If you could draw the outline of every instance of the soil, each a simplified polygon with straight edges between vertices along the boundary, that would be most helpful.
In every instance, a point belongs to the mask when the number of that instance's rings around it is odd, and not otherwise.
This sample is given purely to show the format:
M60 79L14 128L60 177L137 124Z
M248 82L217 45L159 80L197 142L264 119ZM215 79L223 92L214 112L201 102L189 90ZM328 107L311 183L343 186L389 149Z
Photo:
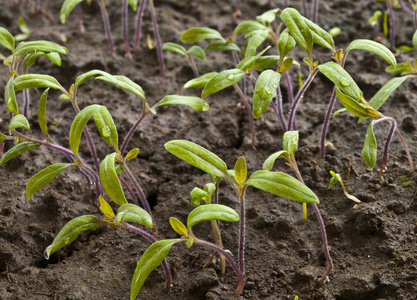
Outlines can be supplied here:
M311 206L305 223L300 204L249 187L247 194L246 286L240 297L233 296L237 278L229 265L224 276L220 274L218 264L202 269L211 252L197 245L189 249L181 244L172 248L167 260L173 275L173 288L167 294L163 269L159 266L149 277L136 299L293 299L297 295L302 299L417 299L417 200L412 202L416 186L416 173L409 170L405 153L397 136L390 146L388 168L381 181L378 172L367 167L361 156L364 138L369 121L358 125L355 118L345 113L331 120L328 137L329 145L325 161L319 158L319 142L323 118L332 90L332 84L319 74L305 95L296 117L300 135L300 143L296 158L305 183L321 198L319 206L325 222L334 268L325 286L316 282L327 269L319 226ZM26 201L25 186L30 177L51 163L66 162L61 153L42 147L26 153L1 166L0 213L0 299L129 299L132 277L137 261L149 245L147 240L128 230L107 228L82 233L77 240L57 252L47 261L42 253L66 222L80 215L98 214L96 196L88 200L86 181L74 170L69 170ZM155 116L147 117L133 136L128 148L140 147L140 155L129 164L151 204L161 238L176 238L177 234L169 226L169 217L173 216L184 222L191 209L189 192L195 187L202 187L211 180L205 173L179 160L165 150L164 143L173 139L190 140L216 153L232 168L239 157L245 156L250 174L262 168L263 161L272 153L282 149L283 132L271 109L255 122L258 142L255 150L250 145L249 121L237 95L231 88L206 98L212 108L206 112L197 112L185 107L161 108ZM60 68L40 57L30 72L53 75L68 89L79 74L94 69L125 75L142 86L151 105L167 94L199 95L197 90L183 90L182 85L194 76L185 58L173 53L165 53L166 71L163 84L159 84L159 68L155 49L149 49L143 37L140 50L129 60L125 59L121 23L121 6L118 1L109 1L108 8L116 50L114 57L110 57L97 2L82 3L85 32L78 34L76 13L72 13L65 27L59 23L60 1L41 1L40 11L32 15L32 1L22 1L21 5L6 6L6 0L1 0L0 25L18 35L18 17L22 15L33 32L31 39L48 39L60 43L58 39L36 29L52 29L66 34L68 51ZM208 26L229 37L240 20L253 20L268 9L268 1L242 0L242 16L234 17L234 1L191 1L155 0L157 18L162 41L178 42L182 32L190 27ZM327 30L337 25L343 32L335 37L336 47L345 48L352 39L364 38L389 43L383 36L381 26L373 27L366 22L376 9L385 10L385 4L378 1L320 1L319 24ZM125 136L138 117L142 108L141 99L97 80L90 80L78 89L80 107L96 103L106 105L114 118L120 137ZM414 159L417 152L416 110L417 102L415 95L417 83L416 79L406 81L390 98L380 111L395 118ZM375 55L354 50L349 56L346 68L355 79L368 99L393 76L385 73L386 63ZM58 100L59 93L51 91L47 105L50 135L61 145L68 147L68 133L74 113L70 103ZM207 60L196 60L201 73L233 68L230 55L208 52ZM397 9L396 18L398 32L396 44L410 46L414 28L412 17ZM238 223L221 225L225 247L237 258ZM359 206L345 197L339 184L329 191L330 170L340 173L349 192L365 202ZM31 91L31 135L42 137L36 116L39 92ZM229 186L222 182L220 189L220 203L239 209L237 198ZM379 164L388 125L382 125L377 127ZM100 158L111 152L110 147L101 141L91 126ZM143 32L154 38L148 7L144 16ZM0 131L7 133L9 117L3 104L1 111ZM414 61L415 52L396 52L398 62ZM210 228L198 226L196 236L212 241ZM322 62L331 60L330 53L315 45L317 58ZM8 76L5 65L0 75L0 94L3 94ZM280 160L273 169L293 174ZM129 27L132 37L134 30L134 13L129 10ZM82 145L82 156L88 158L87 146ZM295 8L301 9L300 1L289 1ZM282 80L281 87L286 98L287 88ZM296 52L296 59L302 61L302 53ZM273 1L280 8L283 1ZM293 70L293 84L298 73ZM7 143L6 150L14 145Z

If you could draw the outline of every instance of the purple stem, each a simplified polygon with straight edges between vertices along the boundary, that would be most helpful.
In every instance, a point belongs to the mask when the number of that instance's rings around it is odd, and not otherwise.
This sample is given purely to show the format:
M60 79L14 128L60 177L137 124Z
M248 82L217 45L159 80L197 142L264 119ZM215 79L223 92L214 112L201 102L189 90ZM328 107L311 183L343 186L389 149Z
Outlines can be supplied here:
M28 118L29 108L30 102L29 91L30 90L26 89L24 90L23 91L24 107L24 111L23 113L26 118Z
M149 234L145 231L131 225L127 223L122 223L124 227L138 233L149 240L153 243L157 241L153 236ZM165 271L166 275L166 290L169 292L171 288L172 281L172 277L168 266L165 258L162 262L162 265Z
M304 17L308 18L308 13L306 0L302 0L302 4L304 15Z
M107 36L110 50L111 57L112 56L114 55L114 43L111 34L110 24L109 19L105 5L103 0L97 0L100 7L101 12L104 24L105 32Z
M326 148L326 138L328 130L329 123L332 112L336 101L336 87L334 87L329 104L326 113L325 118L322 129L321 140L321 158L323 159L325 158Z
M76 7L77 11L77 16L78 22L77 31L81 32L82 34L85 30L83 23L82 16L82 11L81 6L79 3Z
M312 17L312 22L313 22L317 24L318 14L318 12L319 0L313 0Z
M145 103L143 106L143 110L141 115L134 125L132 126L124 140L120 149L121 156L122 155L126 149L127 145L129 142L133 134L141 122L147 114L145 111L146 110Z
M153 4L153 0L149 0L149 3L151 15L154 31L156 41L157 55L160 67L160 83L161 85L163 80L164 74L164 68L165 70L164 63L162 49L158 27L156 18L155 9Z
M118 176L118 177L120 181L125 187L128 191L132 198L135 204L135 205L139 206L139 203L137 198L133 191L128 184L124 179L120 173Z
M241 14L241 5L240 0L236 0L235 5L236 8L235 11L234 15L236 16L240 16Z
M413 161L407 146L400 132L397 127L396 132L403 146L404 150L405 151L409 162L410 168L410 170L413 170Z
M399 3L401 7L404 11L410 15L414 16L414 14L413 10L409 9L402 1L403 0L398 0Z
M129 59L131 59L130 46L129 47L128 34L128 2L127 0L123 0L122 9L122 24L123 36L126 49L126 52L125 57Z
M191 55L187 54L186 56L189 61L193 71L195 78L196 78L200 76L197 68L195 64L194 60Z
M294 96L293 89L290 76L288 72L285 72L285 76L288 90L288 94L290 107L291 107L294 101Z
M255 130L254 121L251 108L242 91L237 84L233 84L233 85L237 91L248 113L250 124L251 131L252 137L251 146L254 147L256 142L256 134Z
M239 253L238 251L239 257L239 268L241 273L244 274L245 272L244 263L245 233L245 190L243 190L241 195L240 198L240 211L239 228L240 226L239 235Z
M236 295L240 295L242 293L245 283L244 275L236 264L231 257L228 252L214 244L208 242L203 240L197 239L194 235L194 243L209 247L220 253L225 257L232 267L238 277L238 284L235 291Z
M1 143L0 144L0 159L2 157L4 153L4 149L5 143L3 142Z
M143 17L144 11L144 9L146 5L146 0L141 0L138 11L137 10L136 23L135 36L134 51L137 51L139 47L139 44L141 36L141 25Z
M283 8L284 10L287 6L288 8L288 0L284 0L283 4Z
M287 126L288 131L289 130L293 130L293 128L295 128L294 123L295 113L298 105L302 97L309 86L313 80L318 71L318 68L316 68L310 72L309 76L304 84L296 96L290 110Z
M390 37L390 47L392 51L394 49L395 39L395 35L396 31L395 30L395 23L393 10L391 0L387 0L386 3L387 3L389 18L391 28Z
M279 86L278 84L277 91L276 104L274 100L272 102L271 100L271 105L277 117L281 124L283 131L286 132L287 130L287 128L284 115L283 116L282 101L282 94Z
M385 121L391 124L385 143L382 163L379 172L379 177L381 178L387 164L388 153L389 149L389 145L392 139L392 138L397 126L396 120L390 117L383 117L374 121L373 126L378 123Z

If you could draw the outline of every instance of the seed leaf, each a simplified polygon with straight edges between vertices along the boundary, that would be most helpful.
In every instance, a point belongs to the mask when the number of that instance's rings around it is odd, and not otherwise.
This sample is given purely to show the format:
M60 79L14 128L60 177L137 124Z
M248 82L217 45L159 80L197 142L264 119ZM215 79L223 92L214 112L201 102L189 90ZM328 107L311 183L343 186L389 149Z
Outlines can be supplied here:
M45 53L56 52L60 53L65 54L67 53L67 49L53 42L45 41L32 41L30 42L23 42L19 43L15 50L14 55L17 56L26 54L31 53L41 52Z
M245 47L245 58L254 56L256 53L256 49L264 42L268 35L269 31L266 29L261 29L263 30L259 30L251 32L244 37L248 40L246 40Z
M138 148L134 148L132 149L131 149L125 157L126 162L128 160L130 160L136 157L139 153L139 149Z
M102 220L107 221L112 221L114 216L114 213L112 208L111 207L105 199L100 195L99 198L100 208L99 206L100 211L104 213L107 216Z
M276 18L277 17L280 10L281 9L273 9L266 12L261 15L256 17L257 21L263 25L268 27Z
M376 163L377 157L377 143L373 130L374 121L372 121L367 130L367 132L365 138L364 146L362 150L362 155L367 165L372 169L373 169Z
M152 218L151 217L145 210L138 206L134 204L126 203L119 207L116 218L116 224L120 224L123 222L132 222L147 226L147 227L152 228L153 226Z
M234 170L235 173L234 178L238 184L239 186L243 186L246 180L247 176L247 169L246 162L244 158L245 157L240 157L237 161L235 165Z
M296 151L298 147L299 136L299 132L297 131L286 131L283 138L283 149L288 152L291 157L294 157Z
M49 90L49 88L42 93L42 94L40 98L38 110L38 119L39 125L41 129L44 134L47 134L48 130L46 118L46 102Z
M187 237L188 237L188 231L186 227L182 222L177 219L173 217L169 218L171 226L174 230L175 231L182 236Z
M284 173L261 170L262 171L257 171L251 175L249 179L246 183L247 186L252 186L259 189L272 193L279 196L300 202L307 203L314 203L318 204L319 200L315 194L306 186L295 178L288 175Z
M143 99L145 99L145 94L141 86L137 84L130 79L122 75L113 75L111 79L107 76L100 76L95 79L97 79L106 81L114 84L118 87L123 89L136 95L137 95Z
M204 48L204 50L209 51L234 51L241 52L240 48L234 43L225 41L214 41Z
M210 108L209 104L202 99L198 97L187 96L177 95L167 95L153 107L155 108L160 106L179 105L185 105L190 107L198 111L206 111Z
M102 222L96 217L92 215L85 215L76 218L68 222L61 230L55 238L52 243L52 244L47 247L44 253L45 258L49 259L50 255L60 249L72 242L77 238L80 233L89 230L96 229L102 227Z
M76 116L73 121L70 129L69 140L69 144L72 151L76 156L78 152L81 136L86 125L91 116L98 110L100 106L98 105L90 105L85 108L79 112Z
M318 66L319 71L325 75L329 79L344 93L359 102L362 98L363 93L359 88L348 72L345 71L341 66L334 62L328 62Z
M380 56L381 57L386 61L394 68L396 67L397 63L395 57L391 51L388 48L381 44L377 42L371 40L363 39L359 39L351 42L348 47L347 46L346 52L356 49L369 51Z
M409 77L406 76L402 76L404 77L400 77L394 78L387 82L372 98L369 102L370 106L377 110L382 106L395 90ZM361 123L368 119L368 117L363 117L358 120L358 123Z
M366 109L364 105L356 101L356 100L349 96L342 93L338 87L336 89L336 93L338 98L342 104L346 109L348 111L354 115L360 117L365 117L369 116Z
M242 70L238 69L230 69L232 70L227 70L223 71L215 76L205 85L201 95L202 98L206 98L205 97L215 93L228 87L238 82L243 78L245 74Z
M207 83L214 77L220 73L214 72L209 72L211 73L207 73L197 78L195 78L185 83L184 87L183 87L184 89L193 88L204 88Z
M303 17L303 20L312 33L313 41L313 42L333 51L333 52L337 52L336 51L333 39L331 35L325 30L313 22L308 19Z
M111 145L116 150L118 147L118 136L117 129L114 123L113 119L111 115L105 106L99 106L94 112L93 116L97 127L101 135L105 142Z
M18 91L33 88L47 88L58 89L62 91L63 93L67 93L66 91L58 81L53 77L48 75L40 74L26 74L18 76L14 81L15 85L15 91Z
M100 180L102 184L104 189L108 195L114 202L120 206L127 203L125 196L116 172L115 161L116 153L113 153L106 156L103 160L100 165Z
M265 70L260 74L256 83L254 92L253 101L253 115L254 119L259 118L266 110L269 106L272 100L277 94L277 89L280 79L280 74L272 70Z
M0 27L0 45L10 50L13 50L15 46L15 40L8 30L2 27Z
M21 129L29 130L30 128L29 122L28 121L24 115L18 114L14 116L13 117L10 122L9 129L9 135L11 131L12 130L18 128L23 128Z
M180 54L185 56L187 52L187 50L182 46L176 43L168 42L166 43L164 43L163 47L162 45L162 50L165 50L170 51L175 53Z
M311 31L305 23L304 18L300 15L298 11L292 8L285 8L281 13L280 17L283 21L289 30L291 34L299 46L307 53L311 53L313 45L313 39Z
M275 162L275 160L281 158L290 156L289 155L289 153L287 151L283 150L276 152L268 157L265 161L263 165L263 170L270 171L272 170L273 165Z
M49 53L41 54L41 55L49 60L53 63L57 65L57 66L61 66L61 57L59 53L55 52L51 52Z
M154 243L147 249L138 262L132 279L131 285L131 289L130 300L134 300L139 292L149 274L163 261L168 254L172 246L176 243L183 241L180 239L172 239L168 240L161 240Z
M264 25L256 21L250 20L245 20L247 21L243 21L238 24L234 31L234 35L241 33L248 34L254 31L267 29Z
M60 174L73 164L67 163L57 163L47 167L34 175L28 182L26 188L26 196L29 201L31 196L52 181Z
M208 150L192 142L184 140L173 140L165 143L165 148L171 153L188 163L202 170L212 176L215 176L221 178L227 176L227 168L226 163L222 160L216 155Z
M206 58L205 52L204 49L199 46L195 45L194 45L188 49L187 53L203 60L207 59Z
M278 41L278 47L279 53L281 57L284 57L293 50L296 44L296 43L295 39L291 36L288 29L285 29L280 35Z
M6 84L4 96L8 111L16 115L20 113L19 112L18 105L16 100L15 89L14 85L13 78L10 78L7 84Z
M205 39L218 39L223 40L223 38L220 33L216 30L210 28L202 27L195 27L197 28L192 28L184 32L180 37L181 41L189 43L194 43L200 40Z
M207 205L202 205L196 208L188 214L187 223L187 227L190 228L199 223L204 221L217 220L228 222L235 222L239 220L239 216L236 211L229 207L224 205L218 204L205 204Z
M84 83L93 76L98 76L100 75L105 77L108 79L107 81L112 83L116 85L117 81L114 77L114 76L106 72L99 70L92 70L88 72L82 74L77 77L75 83L75 87L77 87Z
M62 5L60 13L60 20L62 24L65 24L67 20L69 15L76 6L78 4L84 0L65 0L63 4Z
M22 142L9 149L0 159L0 165L21 154L27 151L38 148L40 144L29 142Z

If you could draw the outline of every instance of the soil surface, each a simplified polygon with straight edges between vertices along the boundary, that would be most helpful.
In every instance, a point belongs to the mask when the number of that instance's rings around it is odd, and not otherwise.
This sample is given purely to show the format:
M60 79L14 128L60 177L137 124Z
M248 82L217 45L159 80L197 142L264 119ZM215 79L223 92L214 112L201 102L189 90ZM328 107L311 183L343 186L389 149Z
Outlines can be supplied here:
M376 170L369 170L361 156L364 138L369 121L359 125L354 117L344 112L331 120L328 137L329 145L325 161L319 158L319 143L323 119L333 86L323 75L318 75L304 97L296 116L301 138L296 158L305 183L321 198L319 206L325 222L334 269L325 285L316 283L326 269L320 230L313 209L309 205L308 220L304 222L301 204L251 188L247 190L246 285L241 297L233 296L237 280L231 266L223 277L217 264L201 269L212 252L197 245L189 249L184 244L174 245L167 259L174 278L171 293L166 293L164 270L159 266L149 277L136 299L293 299L298 295L300 299L417 299L417 200L412 202L416 186L416 173L409 170L407 158L396 135L390 146L388 168L381 181ZM74 170L67 171L27 201L24 188L30 177L52 163L67 161L61 153L43 147L25 153L0 167L0 299L129 299L131 280L137 261L150 244L147 240L125 229L103 228L82 233L76 241L53 254L50 260L44 259L43 252L66 222L78 216L92 214L99 216L95 194L88 200L86 181ZM164 143L173 139L190 140L216 153L232 168L239 157L245 156L250 174L262 168L263 161L271 154L282 149L283 131L271 109L255 122L258 142L255 150L250 145L250 132L247 114L234 90L230 88L207 98L211 108L206 112L198 112L186 107L168 107L160 109L156 115L147 117L133 136L128 148L140 147L140 155L129 164L151 204L161 238L178 238L168 223L171 215L184 222L192 208L189 194L194 187L202 187L211 180L208 175L178 159L165 150ZM41 1L40 11L32 14L32 1L22 1L20 6L5 6L9 1L1 0L0 24L14 34L19 34L18 17L23 16L32 32L31 40L46 39L61 43L56 37L47 34L43 29L53 29L66 35L68 52L59 68L41 57L29 71L55 76L64 87L69 88L79 74L96 69L127 76L143 87L148 103L154 104L168 94L198 95L198 89L183 90L182 85L194 76L184 56L165 52L166 71L163 84L159 84L159 69L156 50L147 48L146 35L155 45L149 7L145 9L141 47L130 60L125 59L121 20L121 1L109 1L108 8L116 50L114 57L110 56L97 1L81 3L85 32L78 34L76 13L72 12L66 26L59 24L60 1ZM157 18L162 41L178 42L182 32L192 27L207 26L219 31L226 37L232 35L234 27L242 20L253 20L268 9L268 1L242 0L242 16L234 17L234 1L191 1L155 0ZM320 1L318 24L327 30L337 25L343 32L334 38L338 48L346 48L350 41L361 38L389 42L383 37L382 26L371 27L367 21L376 9L385 10L385 3L374 1L336 1ZM96 103L108 106L122 139L140 115L142 100L99 80L89 80L77 91L80 108ZM395 118L413 157L417 161L416 98L417 80L407 80L382 107L381 112ZM393 76L385 73L386 62L373 54L353 50L345 65L368 99ZM50 135L60 144L68 148L68 132L75 114L69 102L58 100L59 93L51 91L47 104ZM199 70L203 73L233 68L231 53L208 52L206 61L196 59ZM414 25L411 16L396 9L397 44L411 46ZM222 224L222 233L225 246L237 259L238 223ZM345 182L347 190L366 203L358 205L345 197L339 184L329 190L330 170L340 173ZM42 138L36 115L40 91L31 91L31 135ZM240 205L232 188L223 182L220 187L220 202L238 210ZM91 129L100 160L111 152L111 148L100 140L92 124ZM379 125L377 131L379 165L388 125ZM0 132L7 133L9 116L4 104L1 109ZM197 236L212 241L211 228L203 225L194 229ZM315 58L323 62L331 60L331 53L315 45ZM395 53L399 62L414 61L416 51ZM8 78L7 66L3 66L0 76L0 94L3 95ZM134 32L135 14L129 8L129 28L131 38ZM282 160L273 168L294 175ZM90 156L84 143L80 154L85 158ZM286 103L287 87L282 79L281 87ZM293 85L298 86L295 68L292 72ZM300 1L289 1L295 8L301 9ZM281 7L283 1L272 1L274 6ZM296 52L296 60L302 61L302 53ZM305 81L307 69L304 65L301 69ZM14 146L9 141L4 149Z

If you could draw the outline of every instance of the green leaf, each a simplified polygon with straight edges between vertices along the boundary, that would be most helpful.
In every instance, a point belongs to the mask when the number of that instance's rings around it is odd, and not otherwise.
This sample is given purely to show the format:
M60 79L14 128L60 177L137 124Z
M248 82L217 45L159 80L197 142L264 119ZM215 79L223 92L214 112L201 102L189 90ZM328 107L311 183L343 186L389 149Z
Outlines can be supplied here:
M289 34L289 30L287 29L285 29L280 35L278 41L278 50L281 57L284 57L292 51L296 44L296 42L294 38Z
M223 40L223 38L220 33L216 30L210 28L202 27L195 27L197 28L192 28L184 32L181 36L181 41L189 43L194 43L200 40L205 39L218 39Z
M20 29L22 33L29 33L30 35L30 31L31 32L27 26L26 22L23 18L23 17L20 16L18 22L19 20L19 29Z
M99 106L94 112L93 116L97 127L104 141L113 147L117 152L118 146L118 136L117 129L114 123L113 119L111 115L105 106Z
M128 0L128 2L131 7L133 11L136 11L137 10L138 2L140 0Z
M280 10L280 9L276 8L278 9L273 9L266 12L261 15L256 17L256 20L263 25L268 27L276 18L277 17Z
M368 23L373 26L377 25L378 24L378 20L382 13L380 10L376 10L373 14L368 20Z
M185 56L187 52L187 50L182 46L176 43L168 42L166 43L164 43L163 47L162 45L162 50L170 51L175 53L180 54Z
M126 162L128 160L130 160L136 157L139 153L139 149L138 148L134 148L132 149L131 149L125 157Z
M238 184L239 186L243 186L246 180L247 176L247 169L246 162L243 156L237 160L237 161L234 168L235 175L234 178Z
M234 209L224 205L218 204L205 204L207 205L202 205L196 208L188 214L187 223L187 227L190 228L203 221L218 220L228 222L235 222L239 221L239 216Z
M363 97L363 93L359 88L356 83L349 74L349 73L344 70L341 66L334 62L328 62L318 66L319 71L325 75L328 78L344 93L359 102Z
M234 51L241 52L240 48L235 43L224 41L214 41L204 48L204 50L209 51Z
M280 79L280 74L272 70L266 70L260 74L256 83L254 92L253 101L253 115L254 119L259 118L266 110L269 106L272 100L277 94L277 89Z
M107 76L100 76L95 79L97 79L106 81L114 84L118 87L123 89L136 95L137 95L143 99L145 99L145 94L141 86L137 84L130 79L122 75L113 75L113 78L111 79Z
M251 70L249 71L256 70L263 70L270 67L277 65L280 59L280 57L275 55L271 55L269 56L263 56L257 57L251 67Z
M8 111L15 115L19 114L19 112L18 105L16 100L15 89L14 85L13 78L11 77L6 85L5 90L4 96Z
M188 237L188 231L186 227L182 222L177 219L173 217L170 217L170 222L171 226L174 230L175 231L182 236L187 237Z
M398 63L396 67L395 68L391 66L387 67L385 71L388 73L401 73L401 75L406 75L410 73L414 73L415 71L413 67L411 65L409 61L405 62L407 63Z
M98 76L100 75L105 77L109 80L106 80L114 84L117 84L117 80L114 77L114 76L104 71L98 70L92 70L88 72L82 74L77 77L75 83L75 87L77 87L84 83L93 76Z
M372 169L373 169L376 163L377 157L377 143L373 130L373 126L375 121L372 121L367 130L367 132L365 138L364 146L362 150L362 155L367 165Z
M263 170L270 171L271 171L276 159L277 159L285 157L289 157L289 153L286 151L285 150L281 150L281 151L276 152L269 156L265 161L263 165Z
M372 98L369 102L370 106L377 110L382 106L395 90L409 77L406 76L402 76L404 77L400 77L394 78L387 82ZM363 122L369 118L367 117L361 117L358 121L359 124Z
M347 111L346 108L342 108L344 109L340 109L334 112L332 116L332 118L334 118L340 113Z
M184 140L173 140L165 143L165 148L171 153L188 163L202 170L212 176L216 176L220 178L227 176L227 168L226 163L222 160L216 155L208 150L192 142Z
M340 178L340 176L341 175L337 174L333 171L330 171L330 173L332 177L329 183L329 189L330 189L338 182L338 178L337 175L339 175Z
M289 153L290 157L294 157L296 151L298 147L299 136L299 132L297 131L288 131L284 133L283 140L283 149Z
M38 74L26 74L18 76L14 81L15 85L15 91L18 91L33 88L47 88L58 89L62 91L63 93L67 93L66 91L58 81L53 77L48 75Z
M360 117L365 117L369 116L365 107L363 104L356 102L358 101L349 96L342 93L339 89L340 88L336 88L336 93L338 98L342 104L346 109L348 111L354 115Z
M177 95L167 95L153 107L155 108L160 106L179 105L185 105L190 107L198 111L206 111L210 108L209 104L202 99L198 97L187 96Z
M42 54L42 56L46 58L58 66L61 66L61 58L60 54L55 52L51 52L51 53Z
M38 148L40 144L29 142L22 142L9 149L0 159L0 165L4 164L5 163L11 159L27 151Z
M297 43L305 52L310 53L312 52L313 43L313 39L311 31L305 23L304 18L300 15L298 11L292 8L285 8L281 13L280 17L283 21L289 30L291 34Z
M258 171L252 174L249 179L246 183L247 186L251 186L274 194L279 196L300 202L307 203L314 203L318 204L319 200L315 194L306 186L302 183L296 179L284 173L278 172L273 172L262 170L263 171Z
M33 41L29 42L23 42L19 43L15 50L14 55L17 56L26 54L30 53L43 52L43 53L56 52L65 54L67 53L67 49L53 42L45 41Z
M107 201L100 195L99 198L100 208L99 206L100 211L104 213L107 216L102 220L107 221L112 221L115 215L112 208L111 207Z
M255 69L258 68L259 70L259 65L260 63L264 68L268 67L269 66L265 65L265 61L262 61L262 56L270 47L269 45L268 47L255 56L246 57L240 61L236 68L246 72L250 72ZM277 59L276 62L277 64L279 60L279 56L266 56L267 60L268 60L268 64L270 63L269 58L276 59ZM260 60L258 64L257 61Z
M28 121L24 115L18 114L11 119L9 127L9 135L11 131L12 130L18 128L23 128L21 129L29 130L30 128L29 122Z
M187 53L203 60L207 59L206 58L205 52L204 49L199 46L195 45L194 45L188 49Z
M238 24L234 31L234 35L241 33L248 34L251 32L259 30L264 30L268 28L264 25L258 22L250 20L245 20L247 21L243 21Z
M98 105L90 105L79 112L75 117L73 121L70 129L69 138L69 144L72 151L76 156L78 152L81 136L86 125L91 116L98 110L100 106Z
M207 205L209 203L210 203L211 198L210 200L209 194L208 192L201 189L197 187L196 187L191 191L190 196L192 197L191 202L192 206L193 205L199 206L201 204L201 200L205 201Z
M264 30L259 30L251 32L244 37L248 40L246 40L245 47L245 57L251 57L255 55L256 54L256 50L266 39L269 33L270 32L266 29L262 29Z
M193 88L204 88L205 85L214 77L220 73L215 72L212 72L205 74L197 78L195 78L185 83L184 87L183 87L184 89Z
M56 178L60 174L73 164L67 163L57 163L47 167L34 175L28 182L26 188L26 196L28 200L32 197L31 196Z
M74 241L78 237L80 233L89 230L96 229L102 227L101 221L96 217L92 215L85 215L76 218L70 221L63 227L59 233L55 238L52 243L52 244L47 247L44 253L45 258L49 259L50 255L60 249Z
M0 27L0 45L12 51L14 50L15 44L15 40L13 36L11 35L9 31L2 27Z
M116 172L115 164L116 152L111 154L107 155L100 165L100 180L102 184L105 191L108 195L114 202L120 206L127 203L125 196Z
M0 143L3 143L6 139L7 136L3 134L0 132Z
M381 44L377 42L371 40L363 39L359 39L351 42L348 47L347 46L346 52L356 49L369 51L380 56L381 57L386 61L394 68L396 67L397 63L395 57L391 51L388 48Z
M116 218L116 224L120 224L123 222L132 222L147 226L148 227L153 229L153 225L152 218L145 210L138 206L134 204L126 203L119 207Z
M38 119L39 125L41 129L44 134L47 134L48 130L46 118L46 102L49 90L49 88L42 93L42 94L40 98L38 112Z
M172 246L176 243L183 241L180 239L171 239L169 240L164 240L158 241L154 243L147 249L138 262L132 279L130 300L134 300L135 299L149 274L163 261L168 254Z
M69 15L76 6L78 4L84 0L65 0L63 4L62 5L60 13L60 20L62 24L65 24L67 20Z
M336 51L333 39L331 35L325 30L313 22L306 18L302 18L310 30L312 34L313 40L313 42L333 51L333 52L337 52Z
M416 30L413 35L412 40L413 45L416 50L417 48L417 30Z
M284 74L290 69L294 62L294 59L291 57L287 57L287 59L286 57L280 66L279 65L278 72L280 74Z
M227 70L223 71L212 78L205 86L202 92L201 97L204 98L208 96L226 88L242 80L245 74L242 70L238 69L230 69L232 70Z

